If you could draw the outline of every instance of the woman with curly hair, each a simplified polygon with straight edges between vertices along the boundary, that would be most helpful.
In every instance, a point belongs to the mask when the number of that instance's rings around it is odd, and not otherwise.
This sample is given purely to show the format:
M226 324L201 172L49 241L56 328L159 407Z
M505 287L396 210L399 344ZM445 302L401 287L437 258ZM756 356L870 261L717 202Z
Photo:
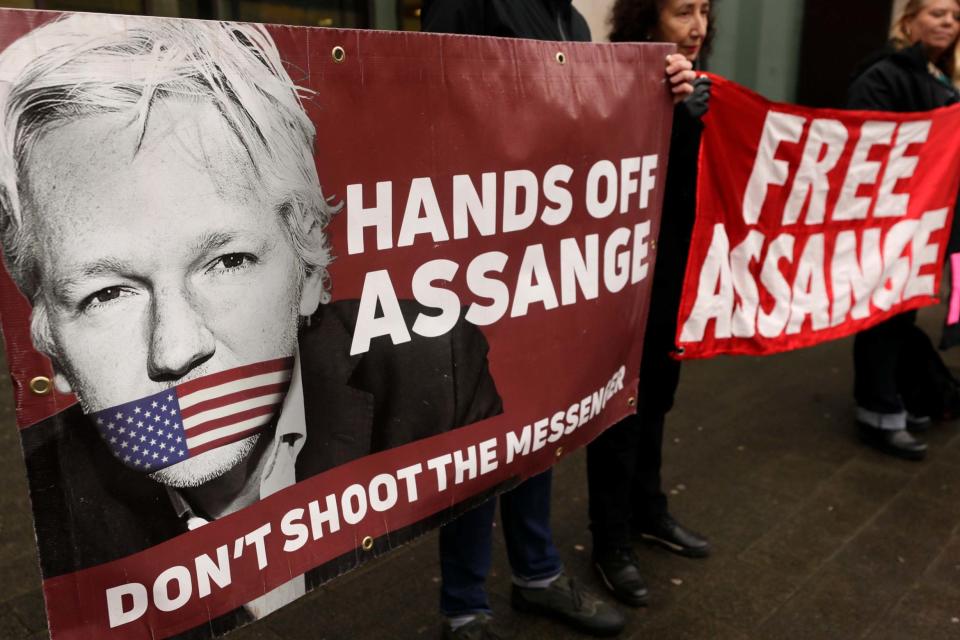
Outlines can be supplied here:
M587 446L590 527L593 535L593 562L608 589L621 601L632 606L646 605L648 595L631 542L637 538L660 545L686 557L706 557L711 549L707 540L675 521L668 510L660 476L664 419L672 406L679 379L680 363L670 356L675 347L676 321L695 211L697 164L702 124L700 119L707 110L710 86L707 77L696 80L694 93L675 108L663 207L648 319L644 340L637 410ZM686 58L695 64L709 47L714 25L709 0L618 0L613 9L611 41L664 41L674 43Z

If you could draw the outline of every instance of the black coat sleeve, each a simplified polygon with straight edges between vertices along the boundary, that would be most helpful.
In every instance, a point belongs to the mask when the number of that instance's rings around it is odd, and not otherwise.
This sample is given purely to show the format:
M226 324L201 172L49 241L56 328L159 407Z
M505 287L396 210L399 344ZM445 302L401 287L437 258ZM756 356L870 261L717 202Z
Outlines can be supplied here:
M897 100L897 96L902 93L894 85L893 76L889 73L885 73L882 65L875 65L854 80L849 89L847 99L847 108L865 110L900 110Z
M494 35L488 32L488 22L494 13L487 10L487 0L424 0L421 17L421 30L425 32L482 35Z

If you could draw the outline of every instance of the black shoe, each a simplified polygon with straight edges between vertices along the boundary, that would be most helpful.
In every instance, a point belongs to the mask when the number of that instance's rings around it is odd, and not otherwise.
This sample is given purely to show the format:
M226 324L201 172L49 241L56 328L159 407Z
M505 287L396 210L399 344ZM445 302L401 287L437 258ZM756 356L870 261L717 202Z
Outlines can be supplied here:
M928 431L932 423L932 418L928 415L915 415L908 412L906 419L907 429L912 433L920 433Z
M661 546L674 553L691 558L703 558L709 556L711 549L709 542L705 537L682 526L670 514L665 514L655 520L640 525L637 533L643 541Z
M617 609L586 590L574 580L562 574L546 588L525 588L513 585L511 595L511 604L514 609L521 612L544 615L558 620L581 632L595 636L615 636L625 627L625 618Z
M648 589L641 575L638 560L632 549L628 548L618 548L611 551L603 551L595 555L594 565L607 588L618 600L632 607L644 606L648 604Z
M927 445L915 437L905 429L892 430L876 428L862 423L858 423L859 433L861 441L885 453L907 460L924 460L927 450Z
M467 623L459 627L455 630L450 627L449 623L445 624L442 636L443 640L505 640L507 637L494 627L491 615L484 613L478 613L474 619Z

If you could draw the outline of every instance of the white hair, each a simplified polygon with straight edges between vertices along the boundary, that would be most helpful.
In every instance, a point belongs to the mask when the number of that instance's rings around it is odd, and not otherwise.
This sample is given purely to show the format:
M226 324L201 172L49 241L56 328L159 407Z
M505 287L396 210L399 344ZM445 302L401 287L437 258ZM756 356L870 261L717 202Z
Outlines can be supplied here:
M284 69L276 44L262 25L141 17L74 14L46 24L20 38L0 54L0 236L7 267L16 284L34 305L32 327L36 346L52 353L36 253L39 244L24 213L24 167L35 144L46 132L60 124L88 116L109 113L127 114L142 140L154 104L166 97L205 101L216 107L247 153L260 189L282 220L307 275L318 271L326 282L330 251L321 231L337 208L323 197L313 154L315 130L301 102L301 92Z

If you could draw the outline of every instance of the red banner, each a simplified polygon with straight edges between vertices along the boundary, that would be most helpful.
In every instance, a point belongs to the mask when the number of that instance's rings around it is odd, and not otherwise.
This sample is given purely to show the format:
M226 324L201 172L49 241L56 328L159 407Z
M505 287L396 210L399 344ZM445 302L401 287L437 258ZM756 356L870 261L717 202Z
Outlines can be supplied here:
M210 637L257 618L548 467L633 410L672 114L663 75L668 45L595 45L3 10L0 14L0 219L6 271L0 272L2 318L30 487L51 633L55 639Z
M698 207L678 321L677 345L681 358L703 358L723 354L771 354L849 335L899 313L935 302L960 179L960 107L910 114L811 109L772 102L717 76L703 135L699 167Z

